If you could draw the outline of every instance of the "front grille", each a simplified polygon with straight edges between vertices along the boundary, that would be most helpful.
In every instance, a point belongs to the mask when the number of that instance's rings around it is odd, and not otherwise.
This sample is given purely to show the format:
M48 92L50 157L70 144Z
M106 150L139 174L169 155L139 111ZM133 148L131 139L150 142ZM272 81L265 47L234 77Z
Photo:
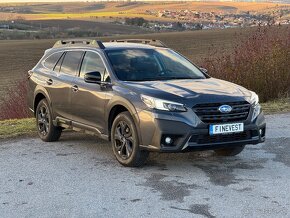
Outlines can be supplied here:
M218 143L231 142L245 140L251 139L252 135L254 135L255 134L250 132L252 131L245 131L245 132L229 134L219 135L194 135L190 138L189 142L193 142L199 144L207 144Z
M242 121L247 119L250 109L250 105L248 102L244 101L239 101L241 102L234 102L218 103L198 104L193 107L193 110L201 120L205 123L220 123L227 122ZM217 109L222 105L229 105L232 107L232 111L229 113L222 113Z

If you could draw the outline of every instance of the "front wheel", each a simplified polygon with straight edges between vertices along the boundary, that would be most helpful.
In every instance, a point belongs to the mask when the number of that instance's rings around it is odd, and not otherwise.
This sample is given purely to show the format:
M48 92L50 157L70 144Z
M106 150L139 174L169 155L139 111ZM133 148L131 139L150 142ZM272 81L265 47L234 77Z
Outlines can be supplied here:
M48 103L46 99L42 99L37 106L36 111L36 123L39 137L44 141L49 142L56 141L60 138L62 130L62 128L57 126L54 126L52 120L52 114Z
M143 165L148 158L149 152L144 150L141 150L139 146L139 140L136 127L132 117L129 112L123 112L118 115L113 122L111 132L111 139L113 151L115 156L119 163L125 166L132 167L137 167Z
M214 150L214 151L217 155L224 156L235 156L242 152L244 150L245 146L246 145L240 145L242 146L237 146L230 148L223 148Z

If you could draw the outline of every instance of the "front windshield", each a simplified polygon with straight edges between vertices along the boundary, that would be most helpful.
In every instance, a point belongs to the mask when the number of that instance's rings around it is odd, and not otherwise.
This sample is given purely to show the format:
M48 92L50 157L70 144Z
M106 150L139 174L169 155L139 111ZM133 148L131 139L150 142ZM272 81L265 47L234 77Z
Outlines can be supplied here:
M111 63L114 71L118 79L125 81L144 81L161 80L184 79L202 79L206 78L202 72L196 67L191 63L183 57L177 53L171 50L167 49L118 49L114 50L110 50L106 51L106 52Z

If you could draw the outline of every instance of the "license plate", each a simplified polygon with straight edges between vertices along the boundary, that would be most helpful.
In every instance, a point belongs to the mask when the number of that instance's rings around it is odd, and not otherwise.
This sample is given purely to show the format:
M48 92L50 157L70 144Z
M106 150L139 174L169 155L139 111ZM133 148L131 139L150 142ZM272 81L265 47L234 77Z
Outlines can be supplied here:
M244 123L232 123L228 124L224 124L210 125L209 128L209 133L210 135L221 134L235 133L239 132L243 132L244 130Z

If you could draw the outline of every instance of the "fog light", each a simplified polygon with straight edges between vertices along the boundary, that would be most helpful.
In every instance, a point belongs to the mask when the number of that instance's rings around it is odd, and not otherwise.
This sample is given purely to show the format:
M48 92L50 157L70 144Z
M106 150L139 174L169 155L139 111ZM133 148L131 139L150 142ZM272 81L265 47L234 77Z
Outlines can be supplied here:
M165 143L167 144L171 144L173 142L172 138L168 137L165 138Z
M261 134L262 136L263 131L261 128L259 131L260 136Z

